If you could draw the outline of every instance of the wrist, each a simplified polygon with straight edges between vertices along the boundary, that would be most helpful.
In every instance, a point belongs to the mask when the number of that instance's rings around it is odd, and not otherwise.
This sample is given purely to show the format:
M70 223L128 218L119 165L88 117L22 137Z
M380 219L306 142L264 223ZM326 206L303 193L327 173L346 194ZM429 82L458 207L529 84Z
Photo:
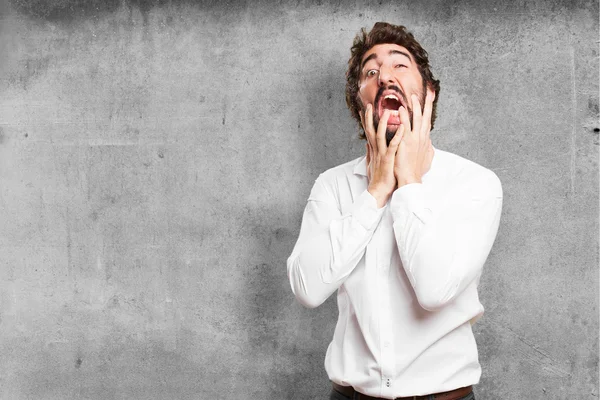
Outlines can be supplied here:
M381 187L368 185L370 186L366 189L375 199L377 203L377 207L382 208L387 202L392 192L385 190L384 191Z
M420 176L412 175L408 175L410 176L406 176L402 177L400 175L397 179L398 185L397 183L397 188L399 188L406 185L416 183L422 183L421 178Z

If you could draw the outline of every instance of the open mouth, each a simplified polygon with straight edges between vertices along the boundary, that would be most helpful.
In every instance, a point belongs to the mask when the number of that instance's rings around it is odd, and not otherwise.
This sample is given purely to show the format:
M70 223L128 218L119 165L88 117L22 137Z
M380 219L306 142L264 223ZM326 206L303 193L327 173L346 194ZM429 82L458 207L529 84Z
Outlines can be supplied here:
M381 102L381 106L382 110L388 109L394 111L398 111L401 105L401 103L396 95L390 94L389 94L385 96Z
M390 110L390 116L387 125L399 125L400 123L399 114L398 109L403 105L400 100L399 95L393 93L389 93L383 96L379 102L378 111L380 120L385 110Z

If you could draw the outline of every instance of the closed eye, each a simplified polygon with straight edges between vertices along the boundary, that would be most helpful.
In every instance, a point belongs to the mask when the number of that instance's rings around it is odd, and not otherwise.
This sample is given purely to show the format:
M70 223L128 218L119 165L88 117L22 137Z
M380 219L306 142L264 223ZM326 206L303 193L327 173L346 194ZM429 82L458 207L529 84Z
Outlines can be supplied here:
M401 67L407 68L407 66L403 64L399 64L395 65L395 68L403 68Z

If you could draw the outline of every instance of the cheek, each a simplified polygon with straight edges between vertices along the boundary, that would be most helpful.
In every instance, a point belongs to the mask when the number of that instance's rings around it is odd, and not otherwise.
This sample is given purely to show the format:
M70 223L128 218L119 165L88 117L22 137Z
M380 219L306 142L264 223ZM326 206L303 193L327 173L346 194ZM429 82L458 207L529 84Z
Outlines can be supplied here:
M358 97L362 103L365 103L365 89L366 87L365 83L360 83L358 89Z
M364 104L371 103L374 101L374 96L373 91L370 87L366 82L363 82L359 84L358 96Z

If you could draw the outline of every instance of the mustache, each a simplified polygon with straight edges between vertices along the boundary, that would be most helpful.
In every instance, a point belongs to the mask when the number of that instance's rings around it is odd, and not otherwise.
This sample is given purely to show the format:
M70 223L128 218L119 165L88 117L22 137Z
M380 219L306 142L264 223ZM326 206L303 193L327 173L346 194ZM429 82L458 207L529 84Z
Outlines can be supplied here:
M379 104L380 101L384 91L388 90L392 90L396 92L400 95L402 99L401 103L407 106L408 108L408 102L406 97L403 91L398 87L394 85L390 85L386 87L383 87L385 86L380 87L375 97L375 101L374 102L375 105Z

